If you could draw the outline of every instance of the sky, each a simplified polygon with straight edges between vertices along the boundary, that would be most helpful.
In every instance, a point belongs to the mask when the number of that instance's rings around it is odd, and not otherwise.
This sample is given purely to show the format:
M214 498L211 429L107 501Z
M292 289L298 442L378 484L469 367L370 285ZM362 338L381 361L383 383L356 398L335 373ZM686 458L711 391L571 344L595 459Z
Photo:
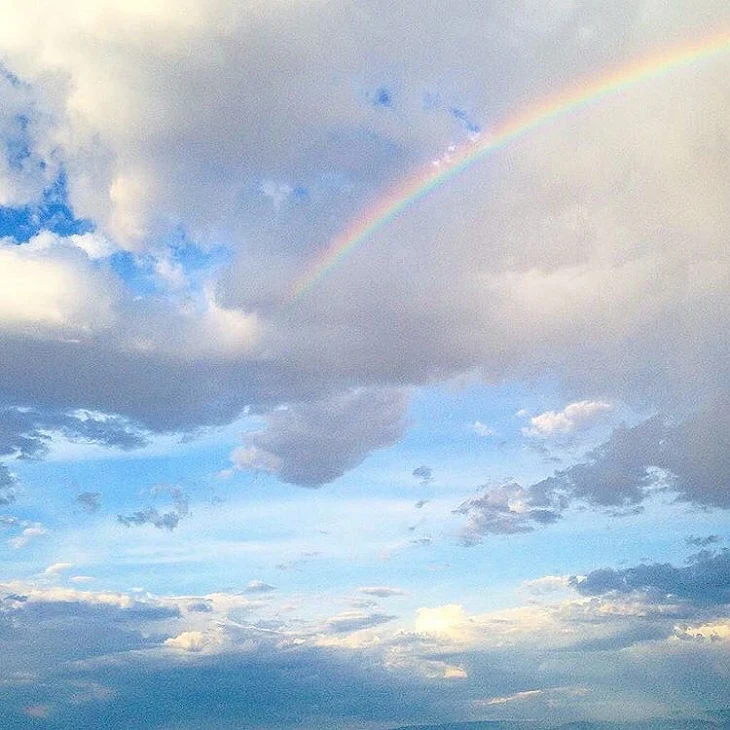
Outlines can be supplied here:
M725 0L513 0L401 0L65 0L0 0L0 617L0 726L18 728L373 730L460 721L635 722L651 718L727 719L730 693L730 318L730 8Z

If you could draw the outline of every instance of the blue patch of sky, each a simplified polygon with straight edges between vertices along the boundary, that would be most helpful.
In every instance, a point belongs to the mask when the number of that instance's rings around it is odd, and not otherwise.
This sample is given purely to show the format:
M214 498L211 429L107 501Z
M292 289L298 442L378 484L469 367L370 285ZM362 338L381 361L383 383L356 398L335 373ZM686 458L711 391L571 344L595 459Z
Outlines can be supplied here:
M232 253L229 249L222 245L203 248L193 241L183 227L177 226L169 235L164 242L171 253L173 261L182 266L188 276L195 276L196 274L209 272L213 269L226 265L231 262Z
M391 108L393 107L393 94L387 87L382 86L375 91L372 98L372 105L377 106Z
M22 170L26 161L31 157L31 153L28 138L28 132L29 118L25 115L19 114L14 117L15 125L15 134L7 137L5 141L6 149L6 158L11 169L17 171Z
M455 119L459 121L466 130L471 133L477 133L481 131L481 126L475 122L465 110L457 107L450 107L449 112Z
M4 64L0 63L0 77L9 83L15 88L19 88L25 85L18 76L13 73L6 68Z
M167 250L173 263L180 265L185 273L188 293L201 291L204 282L215 270L228 264L232 257L232 252L223 245L203 248L190 239L184 228L178 226L166 237L159 241ZM162 294L166 292L166 285L155 272L155 259L148 255L140 256L127 251L117 251L110 256L109 261L112 270L125 284L131 291L140 296Z
M53 183L44 190L40 204L17 207L0 207L0 237L11 237L19 243L25 243L41 231L48 230L61 236L67 236L91 232L96 228L91 220L76 217L68 201L66 174L62 171Z

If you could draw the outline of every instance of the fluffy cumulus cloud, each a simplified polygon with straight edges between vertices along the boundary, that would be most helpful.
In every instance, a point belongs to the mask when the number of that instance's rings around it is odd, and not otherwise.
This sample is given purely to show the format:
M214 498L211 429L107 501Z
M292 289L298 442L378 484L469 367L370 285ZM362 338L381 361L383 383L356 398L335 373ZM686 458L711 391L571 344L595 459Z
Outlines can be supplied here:
M547 411L530 418L530 427L523 429L524 434L532 436L549 436L555 434L570 433L578 429L586 428L593 424L601 415L612 409L611 404L607 402L583 400L568 405L561 411Z

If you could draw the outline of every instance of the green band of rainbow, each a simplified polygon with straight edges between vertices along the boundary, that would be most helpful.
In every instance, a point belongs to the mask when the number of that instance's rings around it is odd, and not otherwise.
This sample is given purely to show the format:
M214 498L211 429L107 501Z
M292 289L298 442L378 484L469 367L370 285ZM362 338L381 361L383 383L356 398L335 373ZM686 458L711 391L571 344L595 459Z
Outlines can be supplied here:
M524 135L574 111L646 80L725 52L730 51L730 33L725 32L682 47L669 50L629 65L593 81L570 87L514 116L507 119L490 132L457 149L440 166L431 165L393 190L374 207L358 219L329 245L294 283L286 300L290 304L309 290L344 258L395 218L404 210L476 162Z

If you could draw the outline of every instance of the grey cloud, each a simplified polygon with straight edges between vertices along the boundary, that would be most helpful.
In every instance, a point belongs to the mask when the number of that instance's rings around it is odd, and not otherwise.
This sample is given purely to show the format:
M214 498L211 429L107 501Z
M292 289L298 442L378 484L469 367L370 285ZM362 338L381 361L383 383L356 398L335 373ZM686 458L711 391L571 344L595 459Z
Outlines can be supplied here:
M610 439L589 453L586 460L528 487L510 483L496 487L483 487L479 494L463 503L454 512L469 517L463 536L467 546L478 542L487 534L506 534L531 531L540 525L548 525L560 519L562 512L572 504L581 503L606 509L615 517L641 513L642 502L658 489L675 495L678 500L704 507L730 508L730 413L723 403L715 403L674 422L658 415L648 419L631 428L623 426L614 430Z
M6 506L15 501L17 492L17 481L14 476L10 473L6 466L0 463L0 506Z
M118 522L128 527L149 524L161 529L174 530L178 525L182 515L175 511L161 513L156 508L148 507L143 510L125 515L119 514L117 517Z
M412 472L412 476L413 476L420 480L423 485L427 484L431 482L433 478L433 472L431 468L427 466L423 465L418 467Z
M722 538L718 535L710 535L705 537L691 536L687 537L685 541L686 545L691 546L704 548L722 541Z
M76 497L76 501L86 513L96 513L101 507L101 493L97 492L83 492Z
M6 593L0 607L0 648L2 652L4 677L9 678L15 673L56 674L59 668L66 663L131 650L141 649L157 644L154 627L168 621L177 622L180 613L176 607L136 601L128 598L124 601L114 602L103 596L98 600L91 594L67 600L56 599L51 595L39 598ZM7 619L12 630L6 631L3 626L3 619Z
M269 593L273 591L277 590L276 586L271 585L263 581L257 580L253 580L255 581L250 581L244 589L244 593L254 594L258 594Z
M389 622L396 618L395 616L378 613L372 613L368 614L356 612L349 612L330 618L327 622L327 627L335 633L346 633L353 632L369 628Z
M57 432L70 439L112 446L126 450L141 447L147 442L143 433L136 429L126 420L118 417L108 416L101 417L93 414L80 415L71 413L41 410L36 408L5 408L0 411L0 455L29 459L40 458L46 454L51 437L50 433Z
M187 605L187 610L191 612L198 613L209 613L213 611L212 605L208 602L204 601L198 601Z
M468 547L480 542L486 534L515 534L534 530L535 524L546 525L558 521L561 516L559 510L546 508L545 506L529 507L529 492L513 481L499 486L482 486L482 492L462 503L453 513L467 516L467 523L462 532L462 541Z
M446 186L392 222L290 307L277 305L312 258L396 182L468 137L452 116L460 110L485 127L514 111L514 99L538 99L561 85L638 57L661 45L699 37L729 20L723 3L703 0L694 12L629 2L562 8L458 2L449 13L421 3L364 7L356 3L253 7L190 1L191 27L164 10L152 18L115 6L89 22L76 0L60 18L29 16L30 7L16 2L0 40L7 68L33 90L34 149L54 149L66 168L72 205L124 246L157 246L175 220L197 241L225 241L235 261L213 286L221 305L259 311L261 330L255 348L217 352L203 322L164 299L121 293L107 328L91 337L40 340L17 333L5 335L0 350L0 389L6 401L52 410L87 408L125 416L153 430L183 430L230 421L248 404L263 413L284 402L315 405L354 384L373 389L435 382L470 370L493 382L512 377L528 382L553 372L570 394L596 392L652 409L677 409L727 393L727 335L716 323L728 320L727 175L722 153L726 74L711 63L691 85L680 73L645 96L629 92L615 99L610 125L600 109L559 121L463 173L459 185ZM388 438L358 450L344 445L331 464L307 463L273 413L271 430L253 438L250 461L292 482L316 485L335 478ZM391 88L392 69L398 69L398 116L374 108L355 89ZM307 203L273 203L260 189L268 178L284 189L303 182ZM115 290L115 279L85 263L79 269L103 282L98 291ZM125 29L110 54L105 20ZM123 112L99 99L100 90L127 100ZM312 431L296 440L324 449L322 434ZM67 39L78 35L85 40L70 53ZM637 487L624 484L626 500L636 499ZM39 32L49 52L35 52ZM424 110L425 94L442 101ZM591 491L574 472L575 488ZM377 54L367 40L378 37Z
M232 457L237 467L259 469L274 473L283 481L310 487L316 487L333 480L360 463L373 450L394 444L403 435L408 395L402 389L359 389L347 391L316 402L298 404L268 413L266 430L246 434L245 446L237 450Z
M166 495L170 497L173 503L173 509L163 513L155 507L149 506L144 509L126 515L120 514L117 517L118 522L128 527L149 524L160 529L174 530L182 519L189 515L189 501L187 496L180 487L164 484L157 484L150 491L152 496Z
M701 605L730 603L730 550L724 549L718 553L713 554L706 551L686 567L676 567L668 563L640 565L632 568L616 570L610 568L593 571L582 579L573 579L572 584L582 595L599 595L612 593L623 594L642 592L649 598L657 601L686 600Z
M359 592L364 594L384 598L394 596L405 595L404 591L397 588L386 586L368 586L366 587L362 587L358 589Z
M711 642L676 642L667 647L644 618L597 613L560 619L558 626L569 627L573 636L598 636L595 642L579 649L574 641L564 649L547 649L539 641L496 648L451 649L422 637L397 631L382 635L382 644L353 648L310 647L305 636L290 635L292 641L281 646L282 634L229 626L212 615L209 620L232 641L222 652L196 655L195 661L156 649L181 629L175 608L150 599L145 605L85 607L75 600L61 607L51 600L45 609L10 600L13 623L11 631L0 609L0 648L3 653L4 682L0 684L0 725L25 728L22 708L42 704L53 705L53 725L64 730L81 727L197 728L203 725L220 730L233 726L314 728L375 725L385 727L427 722L436 725L452 722L476 701L517 696L527 690L537 703L478 704L481 720L533 719L538 705L546 722L575 720L584 716L621 717L627 702L684 703L685 711L697 713L726 699L726 678L722 672L724 649ZM422 677L419 667L444 663L464 665L469 675L459 681ZM73 701L70 690L83 682L101 683L108 690L87 702ZM340 616L343 631L357 630L370 615L371 623L383 615L353 614ZM540 703L539 687L551 702ZM677 677L677 661L686 669ZM599 639L608 630L614 638Z
M617 429L609 440L590 454L587 461L560 472L531 489L536 494L564 493L596 505L617 506L641 502L656 484L656 475L651 472L652 467L671 473L668 488L678 493L679 499L699 505L730 508L730 412L722 402L705 408L676 424L657 416L634 427Z

